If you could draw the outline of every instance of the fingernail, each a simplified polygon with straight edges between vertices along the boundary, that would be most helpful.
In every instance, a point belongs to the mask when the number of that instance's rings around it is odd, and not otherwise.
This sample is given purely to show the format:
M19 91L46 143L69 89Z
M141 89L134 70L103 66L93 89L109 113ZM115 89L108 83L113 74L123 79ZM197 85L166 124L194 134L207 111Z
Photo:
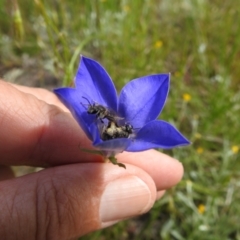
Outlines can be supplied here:
M151 193L146 183L139 178L134 176L118 179L112 182L107 185L101 199L100 208L100 218L102 222L109 222L119 220L133 216L141 214L149 210L152 206L154 202L151 197Z

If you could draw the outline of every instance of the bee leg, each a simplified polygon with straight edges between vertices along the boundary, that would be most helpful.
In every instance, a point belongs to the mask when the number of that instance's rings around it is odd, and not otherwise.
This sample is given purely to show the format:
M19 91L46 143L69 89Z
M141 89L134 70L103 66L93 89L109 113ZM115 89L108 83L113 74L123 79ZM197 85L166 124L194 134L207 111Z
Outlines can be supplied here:
M115 156L111 156L108 158L111 162L112 163L115 165L119 165L117 166L122 167L126 169L126 166L124 164L117 162L117 158L116 160Z
M96 121L99 120L102 122L100 123L104 123L104 122L100 116L96 115Z

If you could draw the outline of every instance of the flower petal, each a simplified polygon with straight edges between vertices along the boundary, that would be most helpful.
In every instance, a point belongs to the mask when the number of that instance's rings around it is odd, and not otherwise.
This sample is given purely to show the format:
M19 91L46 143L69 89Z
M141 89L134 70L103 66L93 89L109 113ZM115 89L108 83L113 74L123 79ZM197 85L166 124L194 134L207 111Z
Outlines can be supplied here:
M104 68L97 62L91 59L82 56L80 64L75 79L75 83L77 90L79 94L78 99L81 101L85 101L81 98L83 97L87 98L91 103L95 102L107 107L111 109L116 112L117 110L117 93L114 85L110 77Z
M121 117L125 117L126 122L133 123L135 128L140 128L148 122L156 119L162 110L166 100L168 94L169 88L170 78L170 74L158 74L154 75L145 76L131 81L123 88L120 94L119 101L119 107L118 111Z
M105 152L107 156L114 156L115 154L123 152L127 147L131 144L132 140L127 138L117 138L119 139L115 139L104 141L102 141L102 142L98 144L94 144L95 147Z
M159 120L155 120L155 121L150 122L147 124L141 129L139 131L136 136L136 137L129 147L125 150L128 151L134 152L138 151L141 151L154 148L160 148L167 149L179 146L186 145L190 143L175 127L168 123L164 121Z
M77 89L71 88L61 88L57 89L54 89L54 92L59 98L67 107L70 111L81 127L89 139L93 140L93 132L97 132L92 128L97 128L97 124L92 124L95 120L96 122L96 117L93 115L91 115L86 112L86 108L81 104L81 99L80 101Z

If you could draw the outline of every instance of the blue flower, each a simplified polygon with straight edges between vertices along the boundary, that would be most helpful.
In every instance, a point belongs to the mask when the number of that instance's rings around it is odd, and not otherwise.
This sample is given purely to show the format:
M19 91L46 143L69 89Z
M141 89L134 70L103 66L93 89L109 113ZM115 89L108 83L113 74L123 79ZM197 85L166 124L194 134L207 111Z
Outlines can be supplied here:
M60 88L53 90L60 99L69 109L90 140L93 142L93 146L106 153L107 156L113 156L117 153L124 151L135 152L155 148L169 149L175 147L189 144L189 142L175 127L165 121L157 119L163 108L169 91L170 78L170 74L159 74L151 75L135 79L126 84L118 96L114 85L110 77L104 68L97 62L86 57L82 57L75 79L75 88ZM103 106L115 113L119 120L117 124L121 127L127 124L133 127L134 134L124 138L118 137L108 140L103 140L102 133L99 125L103 125L103 129L108 128L108 119L99 119L96 114L89 114L87 111L89 106L93 105Z

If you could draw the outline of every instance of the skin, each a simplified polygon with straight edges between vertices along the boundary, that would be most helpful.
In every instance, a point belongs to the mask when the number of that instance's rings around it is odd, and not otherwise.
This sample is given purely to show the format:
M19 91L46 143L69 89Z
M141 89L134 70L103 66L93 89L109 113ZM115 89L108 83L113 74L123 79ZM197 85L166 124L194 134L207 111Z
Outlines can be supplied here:
M79 126L66 108L53 93L43 89L31 88L10 84L0 80L0 198L0 235L2 239L74 239L87 233L109 226L121 220L142 214L150 210L156 200L162 196L165 190L175 185L181 180L183 173L183 167L179 161L159 152L152 150L136 153L125 152L117 156L118 161L126 164L126 170L110 163L105 163L101 156L88 153L81 151L79 147L91 148L91 144ZM11 169L11 165L23 165L45 167L42 171L15 178Z

